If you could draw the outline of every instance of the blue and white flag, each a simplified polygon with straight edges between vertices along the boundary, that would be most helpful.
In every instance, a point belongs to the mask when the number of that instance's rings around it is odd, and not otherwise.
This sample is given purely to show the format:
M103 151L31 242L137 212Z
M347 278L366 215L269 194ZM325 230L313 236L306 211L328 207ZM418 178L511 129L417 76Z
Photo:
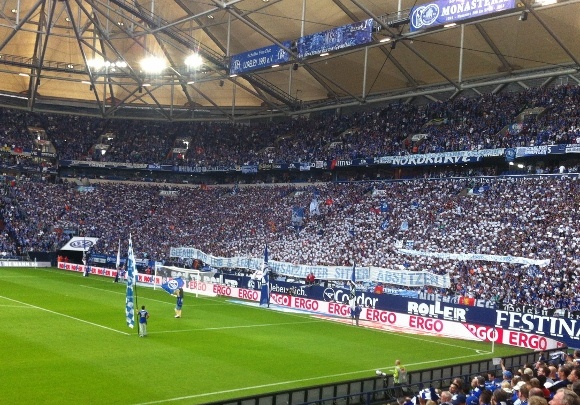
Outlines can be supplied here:
M126 320L127 324L130 328L134 328L135 320L135 288L137 273L135 266L135 260L132 243L131 234L129 237L128 259L127 262L127 278L126 301Z
M389 224L389 218L387 218L389 217L385 218L383 222L381 223L380 228L382 230L386 230L388 228Z
M264 251L264 260L262 270L262 282L261 287L260 306L269 306L270 302L270 285L269 281L270 275L270 268L268 264L268 247L266 244Z
M173 279L169 279L164 277L162 280L162 284L161 287L170 294L174 294L176 290L183 287L185 283L183 279L181 277Z
M389 211L388 203L383 201L383 202L380 203L380 212L384 213Z
M298 206L294 206L292 209L292 218L291 218L293 226L301 226L303 222L304 218L304 208Z
M316 197L314 197L311 202L310 205L310 215L320 215L319 204L319 202Z

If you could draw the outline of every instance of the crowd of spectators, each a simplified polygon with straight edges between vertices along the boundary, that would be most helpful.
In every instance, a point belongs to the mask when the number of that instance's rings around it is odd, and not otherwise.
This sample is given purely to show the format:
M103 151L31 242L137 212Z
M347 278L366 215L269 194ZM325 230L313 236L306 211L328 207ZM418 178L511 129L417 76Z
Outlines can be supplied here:
M452 288L436 290L426 285L425 291L519 304L539 305L550 308L579 309L580 299L575 292L579 281L580 253L580 181L576 174L513 178L449 179L421 179L398 181L347 183L324 183L300 187L289 185L226 187L179 187L115 183L93 184L92 191L80 191L75 183L48 184L24 180L6 187L2 212L6 231L12 235L23 251L56 250L68 240L67 230L74 229L78 234L100 238L96 252L116 255L118 239L126 241L131 233L137 257L168 261L170 247L195 247L215 256L227 257L240 256L262 257L264 246L268 244L272 260L309 265L356 265L415 271L426 270L451 276ZM499 255L550 261L547 266L448 259L401 254L400 247L426 252ZM292 214L297 206L303 208L304 216L300 224ZM309 208L314 197L319 202L317 211ZM170 189L176 193L161 193Z
M426 285L425 291L510 303L579 310L580 300L575 294L580 264L580 183L575 175L519 178L488 177L415 179L400 181L371 181L339 184L329 182L306 186L284 185L237 187L186 187L112 183L93 184L91 191L81 191L74 183L29 181L23 176L6 184L2 191L0 250L8 255L36 251L56 251L74 234L98 237L97 253L116 254L118 239L126 241L130 233L139 257L167 261L170 247L191 246L216 256L261 256L265 243L269 244L273 260L309 265L356 265L415 271L422 270L451 275L452 287L438 290ZM304 117L267 123L141 122L29 113L5 109L0 110L0 141L6 150L25 150L35 146L27 127L43 128L59 159L94 160L139 163L162 163L192 165L231 165L306 161L567 143L580 143L580 86L530 89L521 93L491 94L475 99L460 98L425 105L399 104L342 115L327 113L309 119ZM401 254L401 246L424 252L498 255L550 261L547 266L510 264L493 261L478 262ZM106 153L101 155L94 146L106 132L114 134ZM189 142L186 154L172 154L172 148L177 140ZM291 220L297 206L305 210L303 224ZM315 195L320 209L311 213L309 207ZM4 153L3 162L12 163L19 157ZM568 173L578 173L578 165L566 168ZM518 130L505 128L519 122ZM411 135L424 134L413 141ZM172 188L177 193L161 193Z
M435 388L431 386L418 392L406 392L402 390L405 395L397 395L397 405L549 405L580 405L580 350L575 350L571 353L561 352L553 352L554 357L548 358L544 352L540 353L538 361L533 364L524 364L521 368L512 370L506 368L502 361L500 371L491 370L484 374L469 376L470 380L466 380L461 377L453 378L448 387Z
M13 149L32 150L33 146L27 127L32 126L44 129L60 160L87 160L196 166L227 166L264 163L290 163L310 161L442 152L555 144L580 144L580 86L567 85L550 88L532 88L519 93L486 94L476 98L458 98L444 102L434 102L424 105L397 103L365 110L350 114L322 113L309 117L299 117L270 121L230 123L222 122L163 122L124 120L109 120L91 117L39 114L6 109L0 110L0 144ZM104 133L113 133L105 153L95 148ZM176 145L183 146L183 139L187 140L187 152L172 153Z

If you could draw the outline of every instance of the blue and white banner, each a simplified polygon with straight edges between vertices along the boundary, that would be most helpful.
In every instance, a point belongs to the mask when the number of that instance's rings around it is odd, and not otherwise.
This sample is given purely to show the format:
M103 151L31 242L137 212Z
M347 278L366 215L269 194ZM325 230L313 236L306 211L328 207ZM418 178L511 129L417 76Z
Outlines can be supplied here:
M245 166L241 166L241 172L244 174L254 174L258 172L258 166L256 165L243 165Z
M406 249L398 249L397 252L401 254L405 254L415 256L424 256L441 258L447 260L460 260L483 261L498 262L529 265L537 265L541 267L549 265L551 259L538 260L540 259L533 259L522 257L478 254L459 254L436 252L428 252Z
M356 280L363 282L380 282L402 286L415 287L421 287L427 285L443 288L450 288L450 278L448 274L442 275L435 274L428 271L410 271L392 270L376 267L356 267ZM285 277L305 279L308 274L313 273L318 280L341 280L346 281L351 280L353 268L344 266L319 266L299 265L291 263L275 261L269 261L268 264L271 272ZM239 257L232 257L228 258L212 256L192 247L170 248L170 257L198 259L213 268L226 268L247 269L255 271L261 271L263 258Z
M275 44L269 46L242 53L231 56L230 65L230 75L238 74L264 68L271 67L272 65L281 64L288 62L290 58L288 52L281 47ZM281 44L288 49L291 47L291 41L285 41Z
M480 1L476 0L472 0L457 2L453 0L438 0L417 6L412 8L410 15L410 32L441 26L450 23L456 23L462 21L476 18L512 9L516 6L515 0Z
M127 279L126 298L126 320L127 324L130 328L134 328L135 320L135 302L136 298L135 293L135 288L137 272L135 266L135 260L131 236L129 236L128 260L127 261L127 274L126 281Z
M304 208L296 206L292 208L292 218L291 216L292 225L297 226L301 226L303 222L304 218Z
M362 21L350 24L324 31L302 37L298 41L298 57L303 58L350 47L359 46L372 42L373 22L372 18Z
M59 250L80 251L87 251L94 247L97 242L99 238L91 237L73 237Z

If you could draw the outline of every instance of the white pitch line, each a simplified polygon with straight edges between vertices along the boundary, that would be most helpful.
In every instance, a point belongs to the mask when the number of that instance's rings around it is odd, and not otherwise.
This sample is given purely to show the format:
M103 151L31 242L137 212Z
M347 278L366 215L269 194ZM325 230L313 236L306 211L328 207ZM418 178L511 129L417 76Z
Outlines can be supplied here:
M51 310L37 306L23 302L9 298L4 296L0 296L2 298L22 305L26 307L30 307L67 318L94 326L115 332L120 333L124 335L131 335L130 333L124 332L108 327L91 322L78 318Z
M184 400L205 397L213 395L220 395L234 392L238 392L250 390L267 388L284 385L291 384L314 381L322 379L346 376L351 376L354 374L361 373L374 372L376 369L370 370L363 370L345 373L334 374L325 376L320 376L309 378L273 383L233 389L227 390L217 391L200 394L185 396L135 404L136 405L146 405L159 404ZM466 356L461 356L449 358L445 358L445 360L454 360L480 356L478 355L470 355ZM411 364L411 366L424 365L441 361L439 360L433 360L429 361Z

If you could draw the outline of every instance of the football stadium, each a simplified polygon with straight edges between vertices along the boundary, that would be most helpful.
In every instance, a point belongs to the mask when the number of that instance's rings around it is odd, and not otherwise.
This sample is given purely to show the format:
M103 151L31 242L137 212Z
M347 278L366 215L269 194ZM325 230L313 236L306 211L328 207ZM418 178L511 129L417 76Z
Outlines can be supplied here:
M400 1L389 4L364 0L209 0L5 0L0 7L0 185L0 315L2 404L256 404L517 405L580 405L580 94L580 0Z

